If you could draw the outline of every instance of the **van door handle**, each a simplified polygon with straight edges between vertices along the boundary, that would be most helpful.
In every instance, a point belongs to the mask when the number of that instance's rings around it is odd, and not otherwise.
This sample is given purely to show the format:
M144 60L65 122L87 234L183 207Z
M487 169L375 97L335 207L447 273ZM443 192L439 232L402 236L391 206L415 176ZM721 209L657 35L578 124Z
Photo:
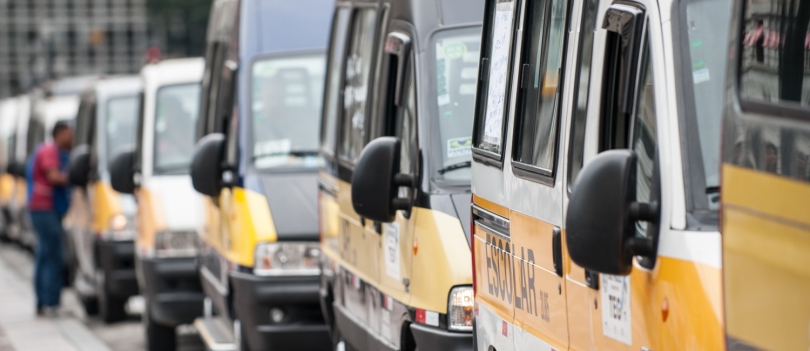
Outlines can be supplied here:
M553 264L555 272L559 277L563 277L563 270L562 247L562 243L561 230L558 226L553 229L552 243L553 249Z

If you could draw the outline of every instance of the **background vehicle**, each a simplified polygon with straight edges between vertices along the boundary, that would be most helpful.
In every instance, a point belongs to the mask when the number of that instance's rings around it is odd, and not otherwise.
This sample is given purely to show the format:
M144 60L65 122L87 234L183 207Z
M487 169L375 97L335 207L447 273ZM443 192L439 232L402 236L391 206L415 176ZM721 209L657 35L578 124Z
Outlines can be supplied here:
M11 217L9 206L13 198L15 182L13 173L12 161L14 157L15 139L15 129L18 105L19 100L16 98L10 98L0 101L0 241L9 241L8 233Z
M322 120L321 156L327 161L320 173L320 216L323 255L321 297L336 349L381 350L463 350L472 348L472 276L469 263L470 145L483 2L465 1L339 1L334 16Z
M203 312L203 297L196 261L198 249L198 232L203 224L202 198L193 190L188 172L194 149L194 128L198 114L201 82L205 62L200 58L168 60L145 66L141 73L144 88L139 121L134 129L137 133L136 148L125 151L116 156L111 170L114 189L126 193L134 193L137 199L137 215L138 227L136 265L138 284L145 299L145 312L142 317L149 350L175 350L177 344L175 328L182 324L189 324Z
M328 336L318 302L318 234L316 205L317 135L325 62L323 48L327 41L331 1L324 0L293 4L252 0L220 0L212 5L200 115L197 127L198 144L192 167L192 179L196 190L206 196L206 227L199 261L202 284L207 298L218 315L197 319L195 325L209 348L272 349L316 350L330 347Z
M776 350L804 350L810 348L810 304L806 298L810 293L810 177L809 161L810 149L810 102L807 97L810 72L805 62L808 57L807 39L808 27L800 25L810 20L809 3L801 2L790 5L779 1L735 1L729 53L730 73L726 79L725 96L716 95L717 103L725 102L722 153L722 200L723 270L725 318L729 350L761 349ZM765 36L781 38L781 42L765 42Z
M29 230L30 225L26 210L27 198L27 186L25 178L26 164L31 151L27 142L28 136L28 130L31 118L32 95L22 95L17 98L15 123L13 137L15 141L9 162L8 171L14 178L15 185L13 194L8 208L10 217L10 221L8 225L7 235L14 242L20 244L22 235L25 230Z
M110 180L110 165L115 155L134 142L140 95L142 88L139 78L131 76L99 80L82 94L75 130L74 147L69 168L69 174L73 189L70 207L63 224L76 252L77 266L74 285L88 314L93 315L99 312L102 320L108 324L127 318L125 306L129 298L139 292L135 277L134 256L135 220L136 207L135 197L112 190Z
M481 62L487 73L479 85L473 146L473 251L476 287L476 349L481 350L616 350L664 349L724 350L723 298L721 237L718 228L719 143L729 33L732 29L731 0L655 1L554 0L549 2L488 1Z

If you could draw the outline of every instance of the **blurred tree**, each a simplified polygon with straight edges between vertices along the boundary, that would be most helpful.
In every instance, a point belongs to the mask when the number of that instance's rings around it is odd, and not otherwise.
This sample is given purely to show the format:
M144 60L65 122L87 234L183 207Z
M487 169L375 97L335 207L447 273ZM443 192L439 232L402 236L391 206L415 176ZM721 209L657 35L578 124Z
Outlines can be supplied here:
M197 56L202 56L205 48L205 36L212 0L147 0L147 7L151 45L159 47L163 54L163 58Z

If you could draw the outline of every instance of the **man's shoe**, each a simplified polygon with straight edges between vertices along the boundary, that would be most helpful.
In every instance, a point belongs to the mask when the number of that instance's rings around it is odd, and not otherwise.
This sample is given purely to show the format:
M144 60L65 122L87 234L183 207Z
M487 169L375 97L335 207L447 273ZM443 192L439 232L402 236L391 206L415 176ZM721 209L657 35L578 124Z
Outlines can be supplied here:
M59 307L55 306L47 306L49 307L45 307L42 309L43 313L43 317L51 319L55 319L59 317L60 315L59 311Z

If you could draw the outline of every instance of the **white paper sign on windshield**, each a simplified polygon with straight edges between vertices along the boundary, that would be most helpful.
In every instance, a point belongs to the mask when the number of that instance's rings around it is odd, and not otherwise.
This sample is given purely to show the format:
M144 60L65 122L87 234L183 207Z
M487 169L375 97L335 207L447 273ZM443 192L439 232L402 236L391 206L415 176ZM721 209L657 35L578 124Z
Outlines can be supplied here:
M512 32L514 8L514 2L497 4L494 25L494 33L492 39L492 48L490 58L490 68L488 80L489 84L485 118L484 142L495 145L501 144L505 100L510 52L512 41Z

